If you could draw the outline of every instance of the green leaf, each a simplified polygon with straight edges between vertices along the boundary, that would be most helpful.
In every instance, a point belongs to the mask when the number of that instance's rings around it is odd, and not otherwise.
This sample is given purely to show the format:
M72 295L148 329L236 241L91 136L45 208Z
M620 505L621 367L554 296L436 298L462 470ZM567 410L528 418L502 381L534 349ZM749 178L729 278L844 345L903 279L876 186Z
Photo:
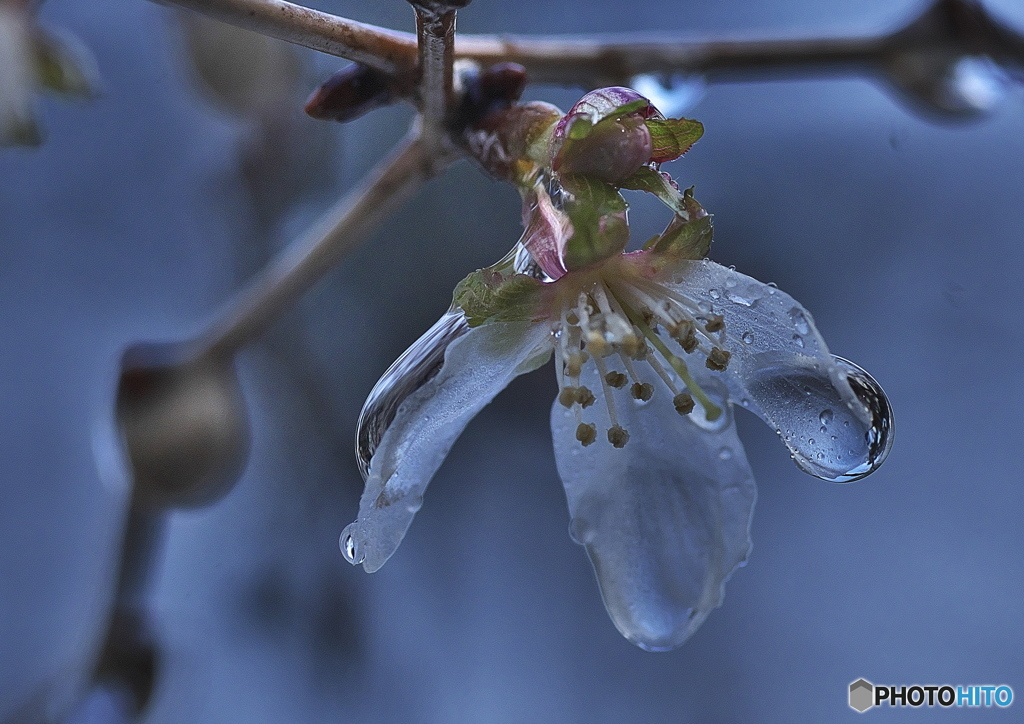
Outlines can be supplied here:
M684 118L659 120L651 119L646 121L647 127L651 135L653 150L651 161L662 162L674 160L688 151L696 141L700 139L704 132L704 126L698 121Z
M453 303L462 309L470 326L475 327L488 322L504 321L535 321L543 316L543 282L520 273L505 277L489 268L471 273L458 284L453 295Z

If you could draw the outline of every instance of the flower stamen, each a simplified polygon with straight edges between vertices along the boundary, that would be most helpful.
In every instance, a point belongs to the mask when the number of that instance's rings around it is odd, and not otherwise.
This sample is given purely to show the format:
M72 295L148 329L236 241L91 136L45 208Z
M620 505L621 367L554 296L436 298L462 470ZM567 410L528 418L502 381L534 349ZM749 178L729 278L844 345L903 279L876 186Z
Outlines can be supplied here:
M612 288L611 293L630 320L659 352L670 366L679 376L690 392L704 408L706 418L710 421L716 420L722 415L722 410L709 398L692 377L684 361L671 352L659 336L655 333L638 312L628 305L616 291Z

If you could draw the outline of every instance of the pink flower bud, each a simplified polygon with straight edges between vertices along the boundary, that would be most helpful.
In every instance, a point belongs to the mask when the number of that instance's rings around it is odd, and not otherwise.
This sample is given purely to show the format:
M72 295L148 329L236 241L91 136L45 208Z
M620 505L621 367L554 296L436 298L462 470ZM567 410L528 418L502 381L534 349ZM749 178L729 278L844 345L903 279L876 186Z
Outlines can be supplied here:
M661 116L646 98L627 88L613 87L596 90L587 94L563 117L556 127L552 139L552 168L559 173L584 174L613 184L625 179L651 160L653 149L651 134L645 122L649 118Z

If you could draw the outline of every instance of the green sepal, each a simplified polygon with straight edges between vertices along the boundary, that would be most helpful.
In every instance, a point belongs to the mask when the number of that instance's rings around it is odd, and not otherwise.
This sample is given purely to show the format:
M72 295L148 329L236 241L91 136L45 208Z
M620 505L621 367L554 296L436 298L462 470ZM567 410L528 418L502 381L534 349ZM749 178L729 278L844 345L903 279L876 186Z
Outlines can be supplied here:
M615 117L620 117L632 113L637 112L650 106L648 99L640 98L631 102L618 107L611 112L608 116Z
M572 122L567 131L566 136L566 141L577 141L586 138L590 133L594 126L592 122L589 118L579 117Z
M543 317L543 282L527 275L514 273L509 276L504 276L492 267L472 272L458 284L453 295L453 304L461 308L470 327L476 327L488 322L535 321Z
M647 119L646 124L651 136L653 150L651 160L657 163L674 160L688 151L696 141L700 139L704 132L703 124L698 121L684 118L663 120Z
M558 179L563 189L573 197L567 205L584 204L595 210L598 215L623 212L627 209L627 204L614 186L601 180L585 174L561 174Z
M677 214L672 220L661 235L654 237L645 244L643 248L652 251L656 254L686 259L702 259L708 254L713 237L712 218L693 197L693 188L691 187L682 194L683 203L687 211L687 219Z
M563 207L572 224L573 230L572 236L567 240L564 255L564 263L567 270L578 269L602 260L621 252L628 240L629 232L624 216L627 208L626 202L612 185L584 174L565 174L560 179L563 189L572 196Z
M676 187L668 175L657 171L648 166L644 166L618 184L620 188L647 192L657 196L663 203L674 211L677 215L688 216L687 206L684 202L683 196Z

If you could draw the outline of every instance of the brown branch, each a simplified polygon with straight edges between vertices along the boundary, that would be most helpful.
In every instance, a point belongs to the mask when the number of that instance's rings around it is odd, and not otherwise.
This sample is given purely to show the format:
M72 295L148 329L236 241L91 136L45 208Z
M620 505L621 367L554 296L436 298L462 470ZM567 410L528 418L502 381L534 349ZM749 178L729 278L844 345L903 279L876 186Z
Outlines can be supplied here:
M816 69L870 61L879 51L883 41L879 38L802 40L745 40L704 42L674 38L652 39L650 34L641 35L569 36L532 37L526 36L460 36L456 42L457 57L473 60L485 66L500 62L516 62L526 67L531 81L570 85L597 86L628 84L631 78L641 74L678 72L700 74L712 77L727 73L775 72L780 69Z
M183 7L236 26L370 66L378 70L397 75L414 69L417 61L417 45L415 36L353 21L282 0L155 0L161 4Z
M898 32L862 38L703 41L671 37L653 38L650 34L579 36L462 35L455 40L455 55L487 65L503 62L516 62L527 68L531 81L592 87L627 83L638 74L680 72L706 75L711 80L772 76L785 72L803 74L849 70L857 72L883 64L893 54L914 48L990 56L1001 62L1024 66L1024 37L991 16L974 0L940 0ZM365 64L395 75L407 74L416 68L416 38L410 34L380 29L278 0L157 0L164 3L180 5L247 28Z
M285 251L250 283L201 337L201 345L211 357L227 357L265 329L283 309L293 302L326 273L368 233L372 228L438 170L436 160L429 156L418 138L411 138L381 163L364 183L339 201L312 229Z

